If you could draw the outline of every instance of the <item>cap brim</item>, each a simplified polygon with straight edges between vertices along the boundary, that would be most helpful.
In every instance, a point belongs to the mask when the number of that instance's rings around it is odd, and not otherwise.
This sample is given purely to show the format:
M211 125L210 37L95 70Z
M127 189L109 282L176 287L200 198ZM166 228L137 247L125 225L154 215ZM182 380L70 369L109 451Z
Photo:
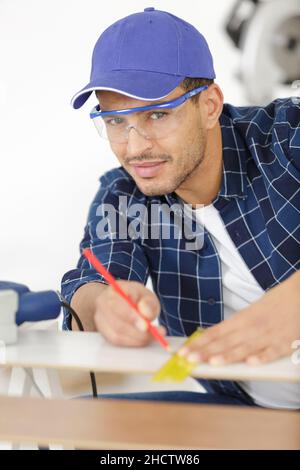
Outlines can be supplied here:
M94 90L105 90L112 91L137 99L148 101L154 101L165 97L181 83L185 77L160 73L144 71L132 71L118 71L104 72L99 75L96 80L92 81L85 87L72 97L71 104L75 110L80 108L87 100Z

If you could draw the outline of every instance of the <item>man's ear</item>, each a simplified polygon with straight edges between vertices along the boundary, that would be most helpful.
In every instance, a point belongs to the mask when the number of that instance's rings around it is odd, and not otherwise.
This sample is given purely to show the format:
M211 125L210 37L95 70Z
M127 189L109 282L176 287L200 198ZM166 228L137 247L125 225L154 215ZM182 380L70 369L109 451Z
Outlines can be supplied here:
M217 84L213 83L206 90L201 93L199 102L202 115L202 122L205 123L206 130L212 129L217 123L222 112L224 99L221 89Z

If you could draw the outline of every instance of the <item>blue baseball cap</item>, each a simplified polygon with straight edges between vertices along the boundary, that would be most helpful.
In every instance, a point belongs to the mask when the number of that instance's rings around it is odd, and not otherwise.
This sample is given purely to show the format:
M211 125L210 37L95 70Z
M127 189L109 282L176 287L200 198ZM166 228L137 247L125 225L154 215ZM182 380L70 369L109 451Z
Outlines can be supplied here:
M93 52L90 82L72 98L71 105L76 109L80 108L95 90L110 90L139 100L152 101L162 99L178 86L186 77L214 79L215 75L212 56L205 38L195 27L170 13L150 7L141 12L133 14L121 19L110 26L103 32L97 41Z

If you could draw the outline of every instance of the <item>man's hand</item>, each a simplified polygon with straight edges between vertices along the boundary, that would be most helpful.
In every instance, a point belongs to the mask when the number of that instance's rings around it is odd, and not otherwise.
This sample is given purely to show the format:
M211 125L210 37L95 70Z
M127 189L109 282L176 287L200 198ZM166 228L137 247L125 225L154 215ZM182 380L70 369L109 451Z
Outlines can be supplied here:
M129 346L136 347L145 346L153 340L153 336L147 331L147 325L130 306L111 286L107 286L99 296L95 299L95 309L94 322L97 330L111 343L118 346ZM160 311L160 304L156 295L139 282L119 280L117 281L120 286L131 298L137 305L142 315L151 321L157 317ZM159 331L164 335L167 333L163 327L158 327Z
M292 342L300 338L300 272L297 272L281 284L273 288L257 301L221 323L206 330L202 335L180 351L180 355L186 357L193 362L207 362L213 365L221 365L229 363L245 361L251 365L255 365L272 361L291 353Z

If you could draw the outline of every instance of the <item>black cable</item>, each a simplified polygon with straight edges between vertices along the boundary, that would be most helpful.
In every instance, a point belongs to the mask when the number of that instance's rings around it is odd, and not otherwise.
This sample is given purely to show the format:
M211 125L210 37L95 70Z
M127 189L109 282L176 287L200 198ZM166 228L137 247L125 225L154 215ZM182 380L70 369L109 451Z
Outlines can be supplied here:
M78 315L75 311L68 303L64 297L63 297L60 292L59 294L61 301L61 305L67 309L75 320L79 330L84 332L84 329L81 321ZM90 374L91 383L93 398L98 398L98 393L96 380L95 375L95 373L91 371Z
M72 316L75 320L80 331L84 331L84 329L81 321L78 315L72 307L68 304L66 300L61 296L61 305L66 308L70 312Z

